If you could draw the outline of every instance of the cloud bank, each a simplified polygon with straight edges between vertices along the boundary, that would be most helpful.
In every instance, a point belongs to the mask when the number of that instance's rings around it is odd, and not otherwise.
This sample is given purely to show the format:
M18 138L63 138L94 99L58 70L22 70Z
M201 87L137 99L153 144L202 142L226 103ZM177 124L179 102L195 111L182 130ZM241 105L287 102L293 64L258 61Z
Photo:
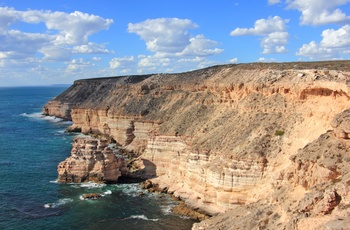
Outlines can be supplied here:
M39 69L43 70L48 68L42 67L43 62L67 62L67 70L75 70L78 63L69 63L73 55L78 54L96 54L113 53L113 51L107 49L104 44L99 44L89 41L90 36L103 30L107 30L114 21L111 19L105 19L99 16L84 13L77 11L71 13L36 10L19 11L12 8L4 7L0 7L0 67L3 72L10 72L15 65L18 69L29 67L34 71ZM33 32L25 32L22 25L31 25ZM19 76L21 71L15 71Z

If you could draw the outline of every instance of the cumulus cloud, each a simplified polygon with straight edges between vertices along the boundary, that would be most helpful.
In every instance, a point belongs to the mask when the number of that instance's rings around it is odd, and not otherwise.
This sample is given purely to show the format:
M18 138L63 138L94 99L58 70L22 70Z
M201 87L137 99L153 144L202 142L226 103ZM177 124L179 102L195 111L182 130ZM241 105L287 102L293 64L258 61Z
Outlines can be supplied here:
M231 36L256 35L267 35L274 32L281 32L286 30L286 24L290 20L284 19L282 19L282 18L278 16L273 16L275 17L270 17L267 19L260 19L256 21L253 28L237 28L230 33Z
M338 7L346 4L350 3L350 0L331 0L333 1L327 0L287 0L288 8L291 9L295 9L301 12L300 23L303 25L322 25L334 23L350 23L350 17L347 15Z
M320 43L316 43L315 41L312 41L308 44L304 44L299 50L296 54L300 56L304 56L308 57L313 60L332 59L339 59L346 54L350 53L350 25L345 25L337 30L331 29L324 30L322 33L322 39Z
M323 38L321 42L321 45L325 47L335 47L350 48L350 25L346 25L337 30L331 29L324 30L322 33L322 36Z
M168 18L159 18L157 19L149 19L143 22L137 23L135 24L129 23L128 28L128 32L135 33L140 36L142 40L146 42L147 49L153 52L161 52L168 53L181 52L186 46L190 44L190 39L191 37L187 30L198 28L199 27L188 19Z
M312 60L323 60L335 58L336 54L336 52L332 51L333 50L322 46L314 41L313 41L308 44L304 44L299 50L296 54L296 55L301 56L306 56L310 58Z
M183 52L176 53L176 55L181 56L209 56L218 54L223 52L223 50L218 48L214 48L214 47L219 45L219 43L215 41L205 38L204 35L197 35L197 36L190 38L189 41L190 43L181 51Z
M134 56L124 56L126 57L118 58L112 58L114 59L110 60L109 65L111 69L118 69L120 73L127 73L131 72L136 69L136 62Z
M66 61L70 59L73 54L109 53L111 52L102 45L89 42L89 36L102 30L106 30L113 23L113 19L105 19L101 17L76 11L72 13L44 11L45 10L35 10L19 11L12 8L4 7L0 7L0 37L1 41L0 48L0 58L29 58L41 53L45 60L58 61ZM34 26L37 24L45 24L46 31L39 33L31 33L13 29L12 27L20 23L30 24Z
M128 28L128 32L137 34L146 44L146 48L155 54L149 55L140 55L138 63L139 73L158 71L156 72L162 71L167 72L176 70L180 63L184 64L184 60L201 60L204 66L208 62L207 58L223 52L223 50L218 48L219 43L207 38L203 34L197 35L192 35L189 31L198 28L198 25L187 19L169 18L159 18L155 19L149 19L139 23L129 23ZM182 65L184 70L186 65ZM195 67L202 66L203 65L198 65ZM195 63L193 62L185 62L188 63Z
M289 35L287 32L275 32L268 34L268 36L263 38L261 45L263 49L263 54L279 53L283 53L287 52L285 45L288 43Z
M288 32L286 32L287 27L286 24L290 21L277 16L273 16L275 17L270 17L266 19L260 19L255 22L254 27L250 28L237 28L230 33L231 36L242 36L249 35L260 36L264 36L260 44L263 49L263 54L278 53L284 53L288 51L285 46L288 42L289 36Z

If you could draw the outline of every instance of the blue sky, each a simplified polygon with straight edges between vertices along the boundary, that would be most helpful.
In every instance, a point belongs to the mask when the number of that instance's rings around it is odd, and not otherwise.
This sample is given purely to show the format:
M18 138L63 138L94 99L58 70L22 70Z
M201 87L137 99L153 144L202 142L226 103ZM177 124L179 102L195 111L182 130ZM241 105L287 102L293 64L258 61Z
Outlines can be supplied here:
M41 1L11 0L0 0L0 86L47 85L53 84L72 83L76 79L137 74L182 72L219 64L236 63L335 60L350 59L350 0L261 0L257 1L229 0L204 1L196 0L177 1L159 0L130 0L126 1L108 0Z

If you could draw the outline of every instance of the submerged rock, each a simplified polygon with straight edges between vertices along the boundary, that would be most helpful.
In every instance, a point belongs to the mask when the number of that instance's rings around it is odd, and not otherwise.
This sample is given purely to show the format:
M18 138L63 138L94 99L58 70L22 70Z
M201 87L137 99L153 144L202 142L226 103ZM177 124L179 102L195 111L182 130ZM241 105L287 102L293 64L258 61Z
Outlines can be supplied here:
M101 194L91 193L89 194L84 194L82 195L83 199L98 199L102 197L102 195Z

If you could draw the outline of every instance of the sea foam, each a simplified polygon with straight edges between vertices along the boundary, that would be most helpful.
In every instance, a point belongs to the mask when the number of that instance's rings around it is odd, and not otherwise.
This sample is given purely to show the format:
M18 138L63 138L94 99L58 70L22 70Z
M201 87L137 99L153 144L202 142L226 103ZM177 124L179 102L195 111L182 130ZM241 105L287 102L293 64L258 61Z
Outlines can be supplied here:
M158 219L150 219L148 218L144 215L132 215L129 217L125 219L138 219L148 221L158 221Z
M73 199L69 198L61 198L63 199L59 199L58 201L54 203L50 203L44 204L44 208L56 208L60 206L65 205L65 204L73 202Z
M38 112L36 113L30 113L32 114L25 113L19 114L22 116L30 118L46 120L53 123L62 122L69 124L71 124L71 122L69 121L64 121L63 119L55 117L56 116L48 116L41 114L43 113Z

